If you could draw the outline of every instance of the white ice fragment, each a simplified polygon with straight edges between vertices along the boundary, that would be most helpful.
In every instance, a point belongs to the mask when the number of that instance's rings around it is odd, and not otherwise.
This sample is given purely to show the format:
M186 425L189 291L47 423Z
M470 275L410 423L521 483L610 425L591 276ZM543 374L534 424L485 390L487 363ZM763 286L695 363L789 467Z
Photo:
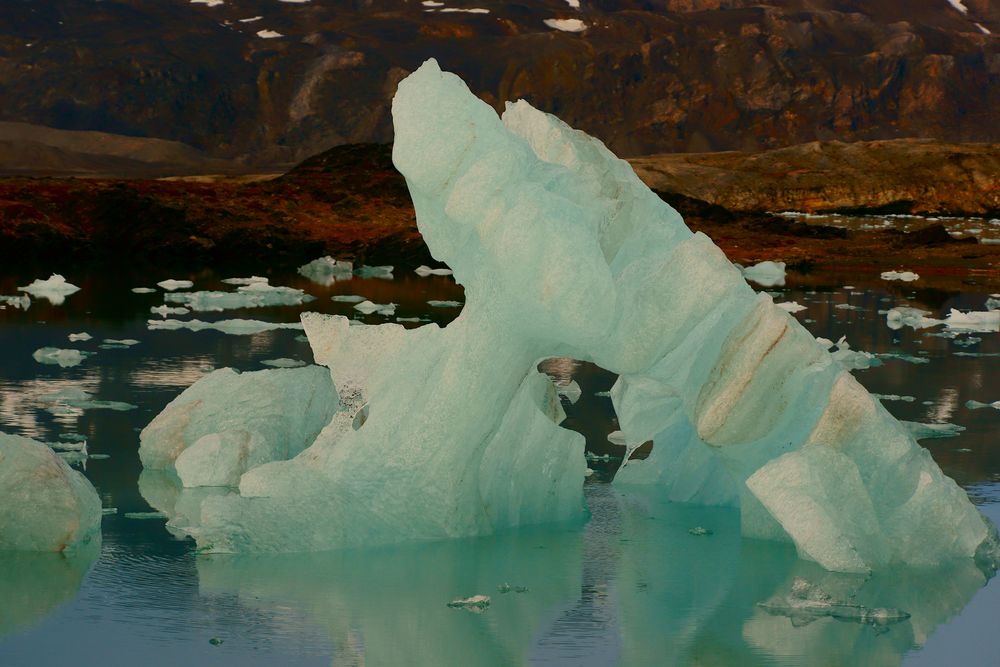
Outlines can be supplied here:
M136 345L140 343L140 341L133 339L104 339L103 343L110 345L115 345L119 346L130 347Z
M945 326L953 330L959 330L973 332L1000 332L1000 311L962 312L951 308L944 321Z
M4 304L9 305L17 309L25 310L25 311L29 309L31 304L31 300L29 296L25 295L19 296L0 296L0 304Z
M253 276L243 278L241 277L227 278L220 281L227 284L242 286L250 285L256 283L268 283L269 281L267 277Z
M37 279L27 286L18 287L18 290L25 292L37 298L44 298L54 305L60 305L65 302L65 297L74 293L80 290L80 288L66 281L62 275L58 274L52 274L49 279L43 280Z
M483 8L444 8L439 10L440 12L449 13L460 13L483 14L489 14L491 10Z
M164 304L162 305L150 308L150 313L160 315L165 318L169 315L185 315L191 312L188 308L182 306L172 307Z
M785 284L786 268L785 262L763 261L753 266L742 269L743 276L748 280L765 287L782 286Z
M364 265L359 268L354 270L354 274L360 277L365 278L393 279L393 271L394 267L389 265L373 266Z
M916 308L908 307L895 307L886 312L886 318L887 326L893 330L898 330L906 326L908 326L916 330L940 325L942 321L927 317L928 312Z
M919 275L911 271L897 271L893 270L880 273L882 280L893 281L913 282L919 279Z
M483 595L474 595L466 598L457 598L446 604L448 607L457 608L462 608L476 613L480 613L486 610L489 605L491 600L489 596Z
M240 286L233 292L212 291L180 292L165 295L165 300L172 303L180 303L191 310L198 312L217 312L232 309L301 305L313 301L314 297L297 288L271 285L264 279Z
M6 434L0 434L0 508L0 551L62 552L75 550L84 545L100 539L101 502L94 488L82 474L73 470L47 445L27 438Z
M265 39L269 39L280 38L284 36L282 33L269 29L263 29L256 32L256 35L260 38Z
M968 9L961 0L947 0L948 3L955 9L963 14L968 14Z
M33 358L39 363L50 365L58 365L61 367L73 367L78 365L85 359L94 353L71 349L65 349L50 347L44 347L36 350L33 354Z
M556 389L558 394L567 398L570 404L574 404L578 401L582 394L582 390L577 382L572 380L565 384L556 384Z
M462 307L463 303L458 301L450 300L428 300L427 302L429 306L440 308L457 308Z
M446 268L431 268L425 265L420 265L415 271L416 274L421 277L426 277L431 275L444 276L453 275L453 270Z
M872 394L872 396L882 401L894 401L913 402L916 400L914 396L891 394Z
M366 301L366 297L361 296L357 295L336 295L330 298L335 302L350 303L357 303L361 302Z
M299 274L318 284L327 286L339 280L348 280L352 278L353 272L353 266L351 262L337 260L329 256L324 256L308 263L298 268Z
M56 414L64 413L68 407L79 410L104 409L115 411L125 411L136 409L137 405L117 401L97 400L87 391L74 387L70 387L54 393L40 396L39 401L49 404L48 410Z
M995 409L1000 410L1000 400L989 403L985 403L973 400L970 400L965 403L966 408L971 409L991 408Z
M588 26L584 22L579 19L573 18L568 19L544 19L543 22L547 27L566 32L582 32L586 30Z
M263 365L278 368L295 368L307 365L304 361L288 358L278 358L265 360L259 362Z
M905 426L916 440L955 437L965 430L965 427L950 423L926 423L907 421L901 421L900 423Z
M158 286L167 291L173 291L179 289L186 289L193 286L193 282L189 280L167 279L157 283Z
M892 608L870 608L848 600L835 599L820 587L797 577L793 583L791 593L785 597L774 597L758 605L769 614L790 617L794 626L801 626L822 617L831 617L838 620L875 626L880 628L907 620L912 616L903 610Z
M190 4L203 4L209 7L213 7L218 6L224 4L224 0L190 0Z
M443 7L445 3L434 0L424 0L420 3L425 7Z
M355 305L353 308L364 314L371 314L375 313L386 316L393 315L395 312L396 304L392 303L386 304L378 304L367 300Z
M152 288L144 287L136 287L131 289L132 293L142 294L153 293L157 291Z
M607 439L609 443L620 446L626 446L626 441L624 433L620 429L612 432L607 435Z
M776 303L775 305L785 311L791 313L800 312L808 308L806 306L802 305L795 301L785 302Z
M191 320L185 321L170 319L163 320L147 320L147 328L151 330L172 330L187 329L193 331L215 330L229 335L251 335L267 331L281 329L302 329L301 323L275 323L256 320L238 319L231 319L209 322L198 320Z
M68 335L69 342L83 342L91 340L92 336L86 332L81 332L77 333L72 333Z

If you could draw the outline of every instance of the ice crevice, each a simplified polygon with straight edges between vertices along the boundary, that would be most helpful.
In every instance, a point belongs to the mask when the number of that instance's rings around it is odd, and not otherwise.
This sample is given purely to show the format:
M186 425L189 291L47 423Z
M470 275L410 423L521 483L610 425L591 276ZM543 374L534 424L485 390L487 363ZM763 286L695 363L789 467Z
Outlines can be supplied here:
M332 379L324 420L309 419L311 438L298 437L296 447L268 448L268 462L222 455L225 437L197 445L190 438L220 432L210 421L225 416L234 446L250 452L254 428L237 425L240 410L226 407L265 391L276 417L302 397L257 387L256 377L321 370L312 367L243 373L238 392L209 375L185 394L212 380L217 413L180 438L188 449L202 448L202 462L226 460L223 478L239 488L202 496L177 527L209 551L311 551L493 533L513 526L586 519L581 486L586 473L583 436L557 426L564 416L553 382L535 369L539 360L557 355L587 361L620 375L611 395L626 443L654 442L649 458L623 466L614 483L655 488L666 500L739 507L745 536L792 541L800 556L836 571L864 572L892 564L929 565L996 552L995 530L911 436L805 329L766 294L756 294L710 238L694 232L600 142L521 101L509 103L501 119L460 80L429 60L400 84L392 106L395 135L393 162L406 178L422 234L434 258L449 267L466 292L462 312L448 326L352 325L345 317L303 314L302 323L317 362ZM181 471L182 459L165 457L160 467ZM143 445L155 448L155 433L146 431Z

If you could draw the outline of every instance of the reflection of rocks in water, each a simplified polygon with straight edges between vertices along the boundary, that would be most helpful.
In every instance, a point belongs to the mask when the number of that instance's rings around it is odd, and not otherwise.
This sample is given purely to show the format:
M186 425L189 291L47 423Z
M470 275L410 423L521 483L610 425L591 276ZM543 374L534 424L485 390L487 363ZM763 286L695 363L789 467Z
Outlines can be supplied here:
M100 540L98 539L71 554L53 553L0 552L0 638L27 629L41 621L59 606L75 597L85 575L94 563L100 552Z

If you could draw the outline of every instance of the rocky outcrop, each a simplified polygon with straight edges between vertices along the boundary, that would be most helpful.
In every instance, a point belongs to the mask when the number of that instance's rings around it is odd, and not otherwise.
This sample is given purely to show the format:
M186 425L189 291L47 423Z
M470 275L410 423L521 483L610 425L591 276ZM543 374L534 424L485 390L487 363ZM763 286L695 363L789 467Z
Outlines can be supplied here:
M91 130L180 141L208 154L265 166L290 165L326 147L345 143L391 141L388 103L398 81L430 55L463 77L480 97L497 106L520 97L601 139L619 155L766 149L814 141L931 137L950 142L1000 141L1000 36L1000 6L989 0L965 0L965 14L944 0L583 0L578 10L561 0L487 4L489 14L442 10L479 8L474 0L449 0L439 9L414 1L281 3L273 0L243 0L210 6L181 0L64 0L58 3L0 2L0 119L73 130ZM585 30L567 33L545 20L576 19Z

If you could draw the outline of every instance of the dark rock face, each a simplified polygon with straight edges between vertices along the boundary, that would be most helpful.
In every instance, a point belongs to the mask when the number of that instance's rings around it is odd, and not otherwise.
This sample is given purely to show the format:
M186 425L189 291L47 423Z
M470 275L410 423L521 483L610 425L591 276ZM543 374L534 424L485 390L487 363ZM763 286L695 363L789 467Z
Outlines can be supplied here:
M392 140L388 103L398 81L431 55L466 79L473 91L495 106L521 97L601 139L619 154L765 149L811 141L930 137L950 141L1000 141L1000 35L1000 5L990 0L965 0L966 14L940 0L585 0L577 10L563 0L540 0L488 4L489 14L440 11L477 8L474 0L446 0L444 8L429 8L414 0L314 0L300 4L263 0L226 0L216 7L182 0L62 0L55 2L10 0L0 3L0 120L175 140L212 155L266 166L290 164L338 143ZM562 32L543 23L556 18L583 21L584 32ZM264 39L257 31L275 31L283 36Z

